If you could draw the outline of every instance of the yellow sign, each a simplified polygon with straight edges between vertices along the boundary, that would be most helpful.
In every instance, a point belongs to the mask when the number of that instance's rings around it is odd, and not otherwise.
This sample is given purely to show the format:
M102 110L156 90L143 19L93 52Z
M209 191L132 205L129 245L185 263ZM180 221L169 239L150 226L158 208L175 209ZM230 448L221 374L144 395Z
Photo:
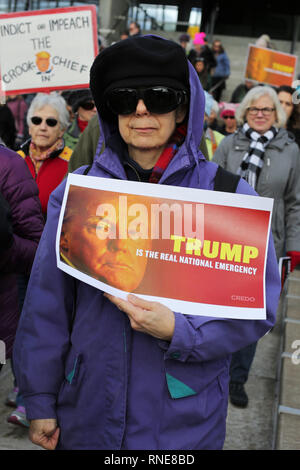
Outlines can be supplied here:
M189 26L187 32L190 35L191 39L194 39L196 33L200 32L199 26Z
M294 81L294 77L297 64L297 56L269 49L261 48L251 45L249 45L248 55L245 74L245 78L249 80L253 80L273 86L287 85L292 86L292 82Z

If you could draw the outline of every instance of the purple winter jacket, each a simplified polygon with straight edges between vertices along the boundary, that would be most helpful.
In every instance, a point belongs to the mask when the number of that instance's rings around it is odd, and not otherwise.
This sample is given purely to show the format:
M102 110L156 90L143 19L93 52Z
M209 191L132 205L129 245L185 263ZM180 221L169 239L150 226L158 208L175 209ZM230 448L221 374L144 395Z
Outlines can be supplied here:
M18 383L25 398L26 410L28 419L56 418L61 429L58 449L104 449L109 450L152 449L221 449L224 441L228 398L229 363L232 353L259 339L273 326L280 292L280 284L277 264L272 238L269 242L266 275L267 320L238 320L180 314L175 312L175 331L171 342L160 341L152 336L132 330L127 316L103 296L103 292L76 280L56 267L55 240L58 221L65 185L64 181L53 193L49 201L47 222L36 257L15 344L14 360ZM198 149L203 129L204 94L194 68L189 65L191 94L187 138L160 179L161 184L213 190L217 165L206 160ZM110 178L126 179L125 171L117 155L108 143L113 131L106 122L100 122L101 135L94 162L89 175ZM245 181L241 180L236 191L245 194L255 194ZM73 307L76 306L76 314L71 328ZM104 152L99 156L104 138L106 146ZM77 172L85 172L83 166Z
M4 341L6 346L6 356L10 358L14 338L20 314L18 305L17 274L22 273L29 275L35 254L44 224L38 194L38 189L36 184L29 171L27 166L21 157L16 153L0 145L0 191L8 203L12 212L13 235L14 240L12 246L1 256L0 263L0 340Z

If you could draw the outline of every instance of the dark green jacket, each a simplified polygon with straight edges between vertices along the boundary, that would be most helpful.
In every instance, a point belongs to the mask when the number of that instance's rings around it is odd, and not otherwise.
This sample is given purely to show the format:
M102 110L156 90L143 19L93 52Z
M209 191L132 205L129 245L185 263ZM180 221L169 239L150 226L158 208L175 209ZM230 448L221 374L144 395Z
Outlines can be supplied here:
M100 135L99 122L96 114L89 122L86 128L79 138L69 163L68 171L71 172L84 165L91 165L93 161L96 151L97 145Z
M65 145L73 150L74 150L79 140L81 133L80 129L77 122L77 118L74 118L73 122L71 124L65 133L63 137L65 142Z

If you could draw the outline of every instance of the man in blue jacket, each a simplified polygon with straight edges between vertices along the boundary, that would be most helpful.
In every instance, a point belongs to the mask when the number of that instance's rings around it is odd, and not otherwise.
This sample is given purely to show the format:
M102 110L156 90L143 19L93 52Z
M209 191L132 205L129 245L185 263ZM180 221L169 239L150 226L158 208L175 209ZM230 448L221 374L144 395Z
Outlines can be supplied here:
M65 187L65 181L52 194L48 209L47 224L40 243L15 344L15 366L19 384L25 400L32 441L48 449L221 449L224 442L228 395L228 370L232 353L259 339L274 325L280 287L277 264L272 239L269 243L266 272L266 297L267 315L265 320L243 320L187 315L172 311L162 304L143 300L131 294L124 300L107 295L59 270L56 265L55 242L57 226ZM101 52L91 68L90 85L100 118L100 139L93 164L89 171L90 176L213 190L217 165L206 160L198 149L203 131L204 94L197 76L180 45L154 36L145 36L120 41ZM242 178L237 185L237 193L256 194ZM76 172L84 175L86 168L81 167Z

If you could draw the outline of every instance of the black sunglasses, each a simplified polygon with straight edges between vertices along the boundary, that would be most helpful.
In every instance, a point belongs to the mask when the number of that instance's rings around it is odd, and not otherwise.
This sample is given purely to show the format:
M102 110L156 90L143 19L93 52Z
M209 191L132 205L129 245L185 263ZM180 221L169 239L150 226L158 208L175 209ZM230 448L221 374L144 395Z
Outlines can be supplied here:
M47 126L51 127L55 127L58 123L58 122L59 121L54 118L46 118L45 121L47 125ZM37 116L33 116L31 119L31 122L35 125L39 125L41 124L43 120L42 118Z
M223 119L235 119L235 116L229 115L225 115L227 116L223 116Z
M94 109L95 105L96 104L92 101L88 102L85 102L80 104L80 108L81 107L86 110L90 110Z
M176 109L179 105L187 102L187 94L184 90L179 91L168 87L156 86L157 87L141 88L118 88L111 91L106 98L106 103L113 113L120 115L127 115L135 112L139 99L143 100L146 107L149 112L157 114L162 114L170 112Z

